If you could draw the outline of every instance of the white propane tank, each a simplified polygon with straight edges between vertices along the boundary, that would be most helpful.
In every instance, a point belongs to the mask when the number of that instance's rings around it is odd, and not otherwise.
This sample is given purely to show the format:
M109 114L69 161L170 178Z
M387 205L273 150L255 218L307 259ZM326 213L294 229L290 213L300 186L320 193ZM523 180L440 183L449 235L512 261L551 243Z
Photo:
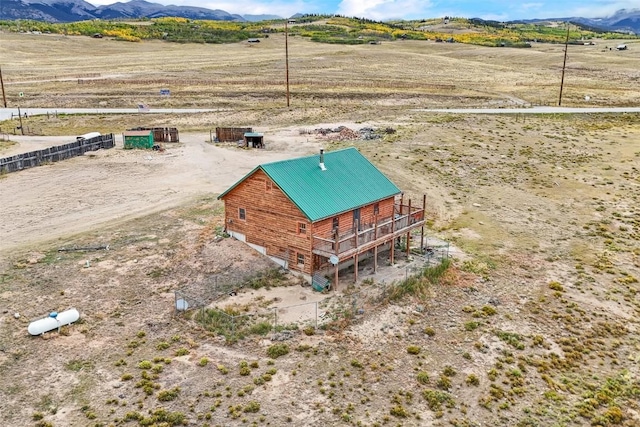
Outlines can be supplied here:
M51 330L58 329L63 326L68 325L78 320L80 316L78 311L74 308L58 313L52 312L48 317L31 322L28 327L28 332L32 335L41 335Z
M77 141L91 139L96 137L101 136L100 132L90 132L76 137Z

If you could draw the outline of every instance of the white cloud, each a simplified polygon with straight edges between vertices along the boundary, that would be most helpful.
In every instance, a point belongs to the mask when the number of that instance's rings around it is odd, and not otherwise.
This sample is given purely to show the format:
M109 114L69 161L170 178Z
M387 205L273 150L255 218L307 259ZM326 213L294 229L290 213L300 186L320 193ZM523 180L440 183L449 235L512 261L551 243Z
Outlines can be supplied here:
M249 14L253 15L264 14L276 15L284 17L288 17L298 13L318 13L323 12L325 7L321 2L317 2L301 0L290 1L282 0L268 1L246 0L224 0L220 1L210 2L204 1L197 6L213 9L220 9L233 14L238 14L242 15ZM187 1L182 2L187 4Z
M342 0L338 6L336 13L350 17L362 17L377 20L383 20L399 18L409 19L429 17L429 9L432 3L428 1L412 0Z
M544 3L540 2L535 2L537 3L524 3L520 5L520 8L524 10L538 10L543 8L544 7Z
M587 5L583 3L571 10L571 14L566 16L576 16L592 18L612 16L615 12L621 9L636 9L640 8L640 4L636 1L599 2L603 4L595 4Z
M546 1L542 4L538 3L526 3L513 8L510 14L517 15L517 18L554 18L573 17L602 18L610 16L620 9L631 9L640 7L638 0L598 0L593 2L575 1L555 2ZM525 5L535 5L538 7L525 7Z
M507 14L487 13L489 14L481 14L478 16L473 16L484 20L502 22L510 20Z
M592 0L588 2L581 0L532 0L522 3L499 0L450 0L446 1L430 0L295 0L291 1L283 0L148 0L160 4L186 5L223 10L233 14L268 14L287 17L297 13L337 13L347 16L364 17L375 20L432 18L446 15L455 16L476 17L499 20L546 18L557 18L577 16L592 18L612 16L619 9L631 9L640 7L638 0ZM126 0L88 0L92 4L98 6Z
M288 17L297 13L332 13L331 7L325 4L321 1L303 0L296 0L292 1L282 0L274 0L270 1L258 0L224 0L220 1L202 0L147 0L153 3L157 3L166 5L203 7L214 10L216 9L223 10L229 13L242 15L251 14L253 15L262 14L276 15L284 17ZM119 1L127 1L125 0L89 0L90 3L96 6L113 4Z

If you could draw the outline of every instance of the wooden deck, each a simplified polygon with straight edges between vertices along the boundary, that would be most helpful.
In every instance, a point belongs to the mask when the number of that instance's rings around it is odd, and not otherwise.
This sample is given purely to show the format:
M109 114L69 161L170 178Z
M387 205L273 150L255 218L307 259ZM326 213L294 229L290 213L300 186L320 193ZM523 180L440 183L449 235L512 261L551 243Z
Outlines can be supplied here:
M358 231L354 230L341 235L325 236L313 235L312 253L327 258L334 256L338 257L339 261L344 261L358 254L363 253L391 241L396 238L409 233L414 229L421 228L424 224L424 208L413 208L409 205L395 204L394 218L381 218L375 223L363 227Z

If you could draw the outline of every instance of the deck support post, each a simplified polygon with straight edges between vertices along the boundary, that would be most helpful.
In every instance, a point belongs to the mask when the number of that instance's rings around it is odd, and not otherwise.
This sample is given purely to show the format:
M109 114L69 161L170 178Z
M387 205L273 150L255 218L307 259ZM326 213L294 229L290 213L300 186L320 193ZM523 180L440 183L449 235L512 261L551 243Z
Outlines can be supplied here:
M374 220L375 221L374 226L374 241L376 241L378 237L378 220L377 215L375 215ZM377 243L375 247L374 245L374 273L378 272L377 271L377 255L378 247Z
M406 240L406 254L408 260L410 253L410 231L411 230L407 231ZM407 226L411 226L411 199L409 199L408 205L408 209Z
M335 253L336 257L338 257L340 249L339 234L339 229L336 227L334 231L335 247ZM339 272L338 265L339 267L339 263L338 261L335 265L335 291L337 292L338 288L339 278Z
M420 252L421 253L423 252L424 244L424 224L426 209L426 194L423 195L423 199L422 210L423 208L422 216L423 224L421 228Z
M358 249L359 245L360 221L359 219L356 219L355 224L356 222L356 242L355 240L356 248L356 252L354 258L354 284L357 283L358 277Z
M394 236L391 241L390 256L390 262L392 266L394 263L394 254L395 242L396 238ZM391 232L392 236L393 236L395 229L395 214L392 219L391 226Z
M377 244L374 248L374 274L377 273L377 261L378 251L378 247Z
M357 283L358 277L358 253L356 253L354 257L354 283Z

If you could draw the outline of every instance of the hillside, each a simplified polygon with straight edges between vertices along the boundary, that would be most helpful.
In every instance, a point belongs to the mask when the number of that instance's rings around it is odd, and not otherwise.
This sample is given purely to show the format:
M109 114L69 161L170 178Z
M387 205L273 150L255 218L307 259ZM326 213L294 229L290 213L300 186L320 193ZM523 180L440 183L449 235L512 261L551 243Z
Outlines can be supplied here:
M248 21L252 22L284 19L275 15L231 14L223 10L189 6L164 5L143 0L131 0L127 2L117 2L109 5L95 6L83 0L4 0L0 5L0 20L34 20L48 22L75 22L90 19L116 20L121 19L149 19L161 17L174 17L199 20L241 21ZM640 9L622 9L610 16L599 18L568 17L560 18L537 18L508 22L496 22L484 21L492 25L505 25L521 23L529 23L539 25L545 25L549 22L569 22L597 32L620 32L633 35L640 33ZM291 18L298 18L306 16L305 14L297 14Z
M614 31L632 34L640 34L640 9L621 9L612 15L604 18L586 18L580 17L558 18L552 20L557 21L570 22L582 25L587 28L593 28L602 31ZM544 23L545 20L534 19L523 21L529 23Z
M551 22L545 25L521 23L507 24L475 19L453 18L445 23L441 20L404 21L384 23L363 19L316 15L297 17L296 23L288 28L289 35L303 37L315 42L335 44L371 44L397 40L417 40L472 44L489 46L529 48L532 42L541 43L564 43L566 39L566 28L563 23ZM283 34L285 29L284 20L249 22L235 22L216 20L194 20L182 18L163 17L140 21L146 25L137 25L135 21L92 20L70 23L50 23L38 21L0 21L0 30L12 32L28 31L44 33L93 36L97 34L125 41L135 41L155 39L185 43L232 43L250 38L267 38L271 34ZM617 33L603 32L571 25L569 37L571 43L583 44L586 39L616 39L622 36Z

